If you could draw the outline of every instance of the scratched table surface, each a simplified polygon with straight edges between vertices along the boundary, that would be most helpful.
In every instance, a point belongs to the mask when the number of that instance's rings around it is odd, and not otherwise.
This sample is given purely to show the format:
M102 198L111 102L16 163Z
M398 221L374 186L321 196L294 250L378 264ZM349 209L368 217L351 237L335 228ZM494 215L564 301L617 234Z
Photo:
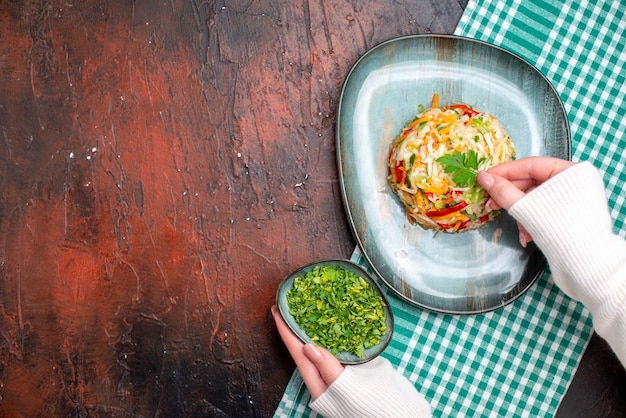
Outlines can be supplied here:
M136 1L89 0L79 1L0 1L0 416L144 417L167 416L265 417L273 414L294 367L268 316L279 280L299 266L321 258L349 257L355 245L342 205L335 155L336 112L341 85L354 61L369 48L393 37L418 33L452 33L467 2L463 0L294 1ZM624 371L602 340L594 338L560 410L562 416L606 416L624 411L626 395Z

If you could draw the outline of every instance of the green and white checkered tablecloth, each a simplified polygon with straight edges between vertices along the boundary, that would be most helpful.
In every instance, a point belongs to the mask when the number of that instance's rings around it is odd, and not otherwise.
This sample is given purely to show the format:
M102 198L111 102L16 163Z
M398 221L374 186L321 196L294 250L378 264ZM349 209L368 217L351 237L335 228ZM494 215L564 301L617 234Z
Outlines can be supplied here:
M572 379L592 332L591 318L582 305L568 298L558 289L547 270L534 286L516 301L499 310L482 315L462 316L445 315L424 311L407 304L387 292L396 320L393 340L383 354L410 380L432 405L435 417L548 417L554 415ZM455 33L493 43L521 55L545 74L559 92L567 110L572 132L573 160L589 160L603 172L616 232L626 237L625 173L623 151L626 147L625 63L626 59L626 2L605 0L590 2L523 0L469 1ZM296 370L275 413L275 417L316 416L308 407L310 396ZM357 249L351 259L367 267Z
M626 15L626 2L619 0L608 0L575 2L567 1L509 0L505 1L492 0L488 1L470 1L457 27L455 34L471 37L501 46L516 53L535 65L551 82L559 93L567 111L572 134L574 161L588 160L604 173L612 216L615 221L615 232L626 238L626 213L624 188L626 177L624 151L626 147Z

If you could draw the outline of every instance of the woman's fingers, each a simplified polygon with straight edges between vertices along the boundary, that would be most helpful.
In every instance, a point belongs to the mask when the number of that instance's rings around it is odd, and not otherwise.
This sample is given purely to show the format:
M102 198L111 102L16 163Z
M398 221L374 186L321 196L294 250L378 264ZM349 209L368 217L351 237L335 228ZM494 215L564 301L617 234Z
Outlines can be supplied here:
M291 330L285 322L279 312L277 307L274 305L271 310L279 334L299 370L301 376L308 388L310 384L311 386L317 389L321 387L324 382L318 372L316 367L306 356L303 350L304 344ZM312 394L314 392L310 390Z
M329 386L337 379L344 369L343 365L327 350L310 343L304 345L304 352L307 357L317 368L324 382Z
M301 376L313 399L317 399L339 375L343 371L343 367L335 357L329 352L323 348L317 347L312 344L304 344L291 330L285 322L280 314L276 305L270 309L274 319L279 333L297 367Z
M302 352L302 346L304 345L300 339L294 334L285 322L282 317L278 311L278 307L275 305L271 307L271 312L273 317L276 324L277 329L282 339L291 355L297 363L298 358L306 358Z
M533 240L531 235L527 232L523 225L518 222L517 224L519 233L519 241L521 245L525 248L528 244L530 242Z
M478 183L490 194L492 202L489 202L487 207L492 210L501 208L508 209L527 192L564 170L576 164L570 161L549 157L528 157L522 159L509 162L491 168L485 172L478 173L477 178Z
M528 192L552 177L575 164L570 161L548 157L529 157L493 167L487 171L478 173L477 178L478 183L490 194L490 200L486 203L487 210L494 210L503 208L507 210ZM532 237L522 225L518 223L519 233L519 241L525 248L528 243L532 241Z
M504 208L508 210L515 202L525 195L525 192L519 189L516 185L501 177L485 172L478 173L477 180L490 195L491 197L485 205L488 211ZM532 241L532 237L518 221L519 241L522 246L526 247L528 243ZM528 192L536 186L532 186L527 189Z
M489 194L493 202L488 202L488 208L492 210L500 208L503 208L507 210L518 200L523 197L525 193L505 178L495 175L490 172L479 172L476 178L478 182Z
M501 164L489 169L488 172L504 178L514 183L519 181L526 182L531 182L537 185L542 183L557 174L575 164L570 161L557 158L547 157L528 157ZM518 184L522 190L521 184Z

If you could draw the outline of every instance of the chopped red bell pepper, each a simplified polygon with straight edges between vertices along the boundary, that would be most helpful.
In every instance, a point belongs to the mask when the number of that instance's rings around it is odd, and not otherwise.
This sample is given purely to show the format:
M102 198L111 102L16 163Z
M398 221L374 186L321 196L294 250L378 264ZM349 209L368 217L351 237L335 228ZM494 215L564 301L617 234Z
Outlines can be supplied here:
M453 200L454 197L452 193L451 193L444 199L442 199L444 204L450 204Z
M400 161L396 166L396 181L399 183L404 183L404 180L406 180L406 170L404 167L404 161Z
M453 104L446 107L445 109L449 109L458 110L463 114L467 114L470 118L479 114L479 112L473 109L466 104Z
M482 223L483 223L489 220L489 214L488 214L481 216L478 220Z
M403 165L403 161L401 161L395 166L395 170L396 182L399 183L404 183L406 178L406 171Z
M445 230L447 230L453 227L453 226L454 225L450 224L437 223L439 222L435 223L441 228Z
M459 211L469 205L467 204L468 203L463 201L454 206L447 207L440 210L433 210L426 212L426 215L431 218L443 216Z
M461 231L467 228L468 225L470 221L470 219L466 219L468 220L463 221L459 227L458 226L457 232Z

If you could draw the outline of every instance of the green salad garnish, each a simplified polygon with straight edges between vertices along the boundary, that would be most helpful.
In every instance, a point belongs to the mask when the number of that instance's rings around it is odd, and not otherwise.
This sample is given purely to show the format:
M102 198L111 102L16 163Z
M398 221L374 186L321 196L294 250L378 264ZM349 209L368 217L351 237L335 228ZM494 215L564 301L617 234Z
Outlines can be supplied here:
M466 154L459 151L455 151L451 154L446 154L437 159L436 161L442 164L446 173L451 173L456 184L462 187L473 187L476 183L476 176L478 172L479 165L486 159L484 157L478 160L478 155L475 151L470 149Z
M360 357L364 356L365 349L378 345L387 328L383 299L372 285L368 284L363 278L339 266L316 266L302 277L295 277L292 289L288 291L286 296L291 315L302 329L315 344L327 348L334 354L345 351Z

